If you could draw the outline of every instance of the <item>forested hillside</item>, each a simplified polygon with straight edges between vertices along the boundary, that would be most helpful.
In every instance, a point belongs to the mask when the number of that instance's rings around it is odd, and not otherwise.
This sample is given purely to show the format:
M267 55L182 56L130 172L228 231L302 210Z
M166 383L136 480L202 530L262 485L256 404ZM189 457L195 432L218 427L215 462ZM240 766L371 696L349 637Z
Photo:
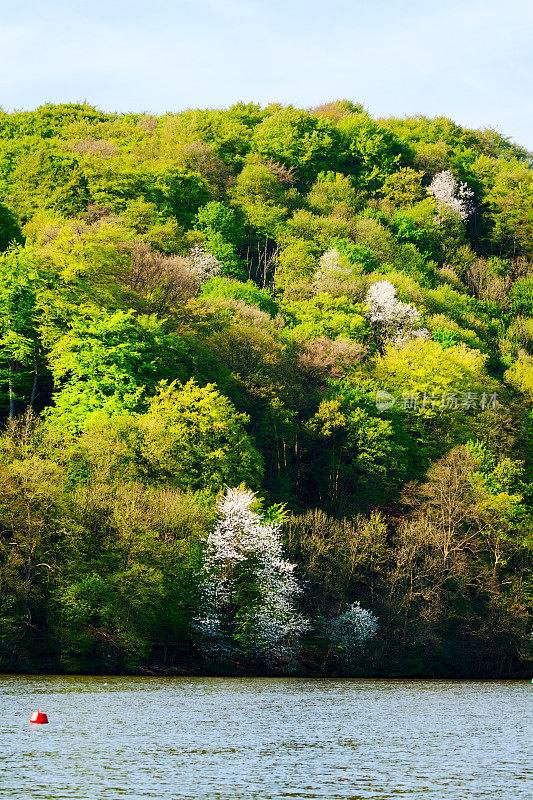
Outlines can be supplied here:
M531 154L493 130L465 130L446 118L373 119L358 105L342 100L311 109L237 104L227 110L192 110L160 116L104 113L85 104L43 106L35 111L0 114L0 670L216 672L460 676L521 676L531 671L533 582L533 178Z

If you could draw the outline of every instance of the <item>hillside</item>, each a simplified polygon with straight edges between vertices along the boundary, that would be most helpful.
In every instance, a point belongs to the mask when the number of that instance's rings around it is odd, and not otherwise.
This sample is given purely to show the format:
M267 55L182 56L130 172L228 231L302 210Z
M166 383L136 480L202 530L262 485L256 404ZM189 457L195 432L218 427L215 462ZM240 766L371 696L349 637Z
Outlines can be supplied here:
M531 154L494 130L465 130L446 118L372 119L359 104L339 100L313 109L238 104L226 110L192 110L160 116L104 113L85 104L48 105L31 112L0 113L0 525L0 670L227 672L510 677L531 671L533 584L533 175Z

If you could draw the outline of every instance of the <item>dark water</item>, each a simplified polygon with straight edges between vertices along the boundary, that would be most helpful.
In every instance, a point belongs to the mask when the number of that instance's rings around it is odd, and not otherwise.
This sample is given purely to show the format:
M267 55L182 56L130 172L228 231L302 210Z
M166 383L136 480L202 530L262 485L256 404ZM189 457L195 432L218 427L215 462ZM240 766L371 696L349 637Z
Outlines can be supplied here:
M423 798L427 800L467 800L474 798L517 800L533 798L533 685L525 682L480 682L272 679L26 677L0 676L0 798L99 800L125 798L228 800L259 798L374 798ZM29 725L29 714L39 706L48 713L50 725Z

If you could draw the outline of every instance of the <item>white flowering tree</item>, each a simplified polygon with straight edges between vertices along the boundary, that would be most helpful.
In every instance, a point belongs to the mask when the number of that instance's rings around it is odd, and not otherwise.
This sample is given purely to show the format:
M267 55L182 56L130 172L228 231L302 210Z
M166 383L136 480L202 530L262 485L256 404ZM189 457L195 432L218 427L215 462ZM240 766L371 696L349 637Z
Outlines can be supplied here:
M314 284L318 286L324 282L342 280L350 277L353 273L353 268L348 259L340 254L337 248L331 247L323 253L319 260L318 267L315 274Z
M286 665L297 654L299 637L310 625L295 609L295 600L301 590L293 573L295 566L283 558L279 522L267 522L264 517L252 510L256 497L255 492L241 488L228 488L217 504L217 521L207 540L200 578L200 613L195 622L205 654L214 659L222 659L241 654L258 658L273 667Z
M190 249L188 260L189 262L189 270L198 282L202 284L208 280L222 274L222 264L216 258L216 257L199 245Z
M459 216L465 223L473 210L472 198L474 193L465 182L458 182L449 170L439 172L435 175L428 189L429 193L433 195L438 207L447 209L459 215Z
M328 623L327 630L332 645L341 650L350 658L357 654L376 634L378 626L378 619L371 611L362 608L359 602L353 602L344 613Z
M426 328L420 328L420 312L413 306L398 299L396 295L396 289L390 281L384 280L371 285L367 293L365 301L368 307L368 317L371 324L375 339L379 347L383 347L386 343L390 342L399 344L411 338L428 338L429 334Z

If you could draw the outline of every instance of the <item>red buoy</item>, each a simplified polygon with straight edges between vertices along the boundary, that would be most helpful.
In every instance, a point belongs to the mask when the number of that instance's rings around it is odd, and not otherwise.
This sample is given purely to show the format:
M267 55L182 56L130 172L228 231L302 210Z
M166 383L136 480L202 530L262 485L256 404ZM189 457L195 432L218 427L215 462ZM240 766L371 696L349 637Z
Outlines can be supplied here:
M30 718L30 723L40 724L44 724L48 723L48 719L46 714L40 709L37 711L33 712Z

